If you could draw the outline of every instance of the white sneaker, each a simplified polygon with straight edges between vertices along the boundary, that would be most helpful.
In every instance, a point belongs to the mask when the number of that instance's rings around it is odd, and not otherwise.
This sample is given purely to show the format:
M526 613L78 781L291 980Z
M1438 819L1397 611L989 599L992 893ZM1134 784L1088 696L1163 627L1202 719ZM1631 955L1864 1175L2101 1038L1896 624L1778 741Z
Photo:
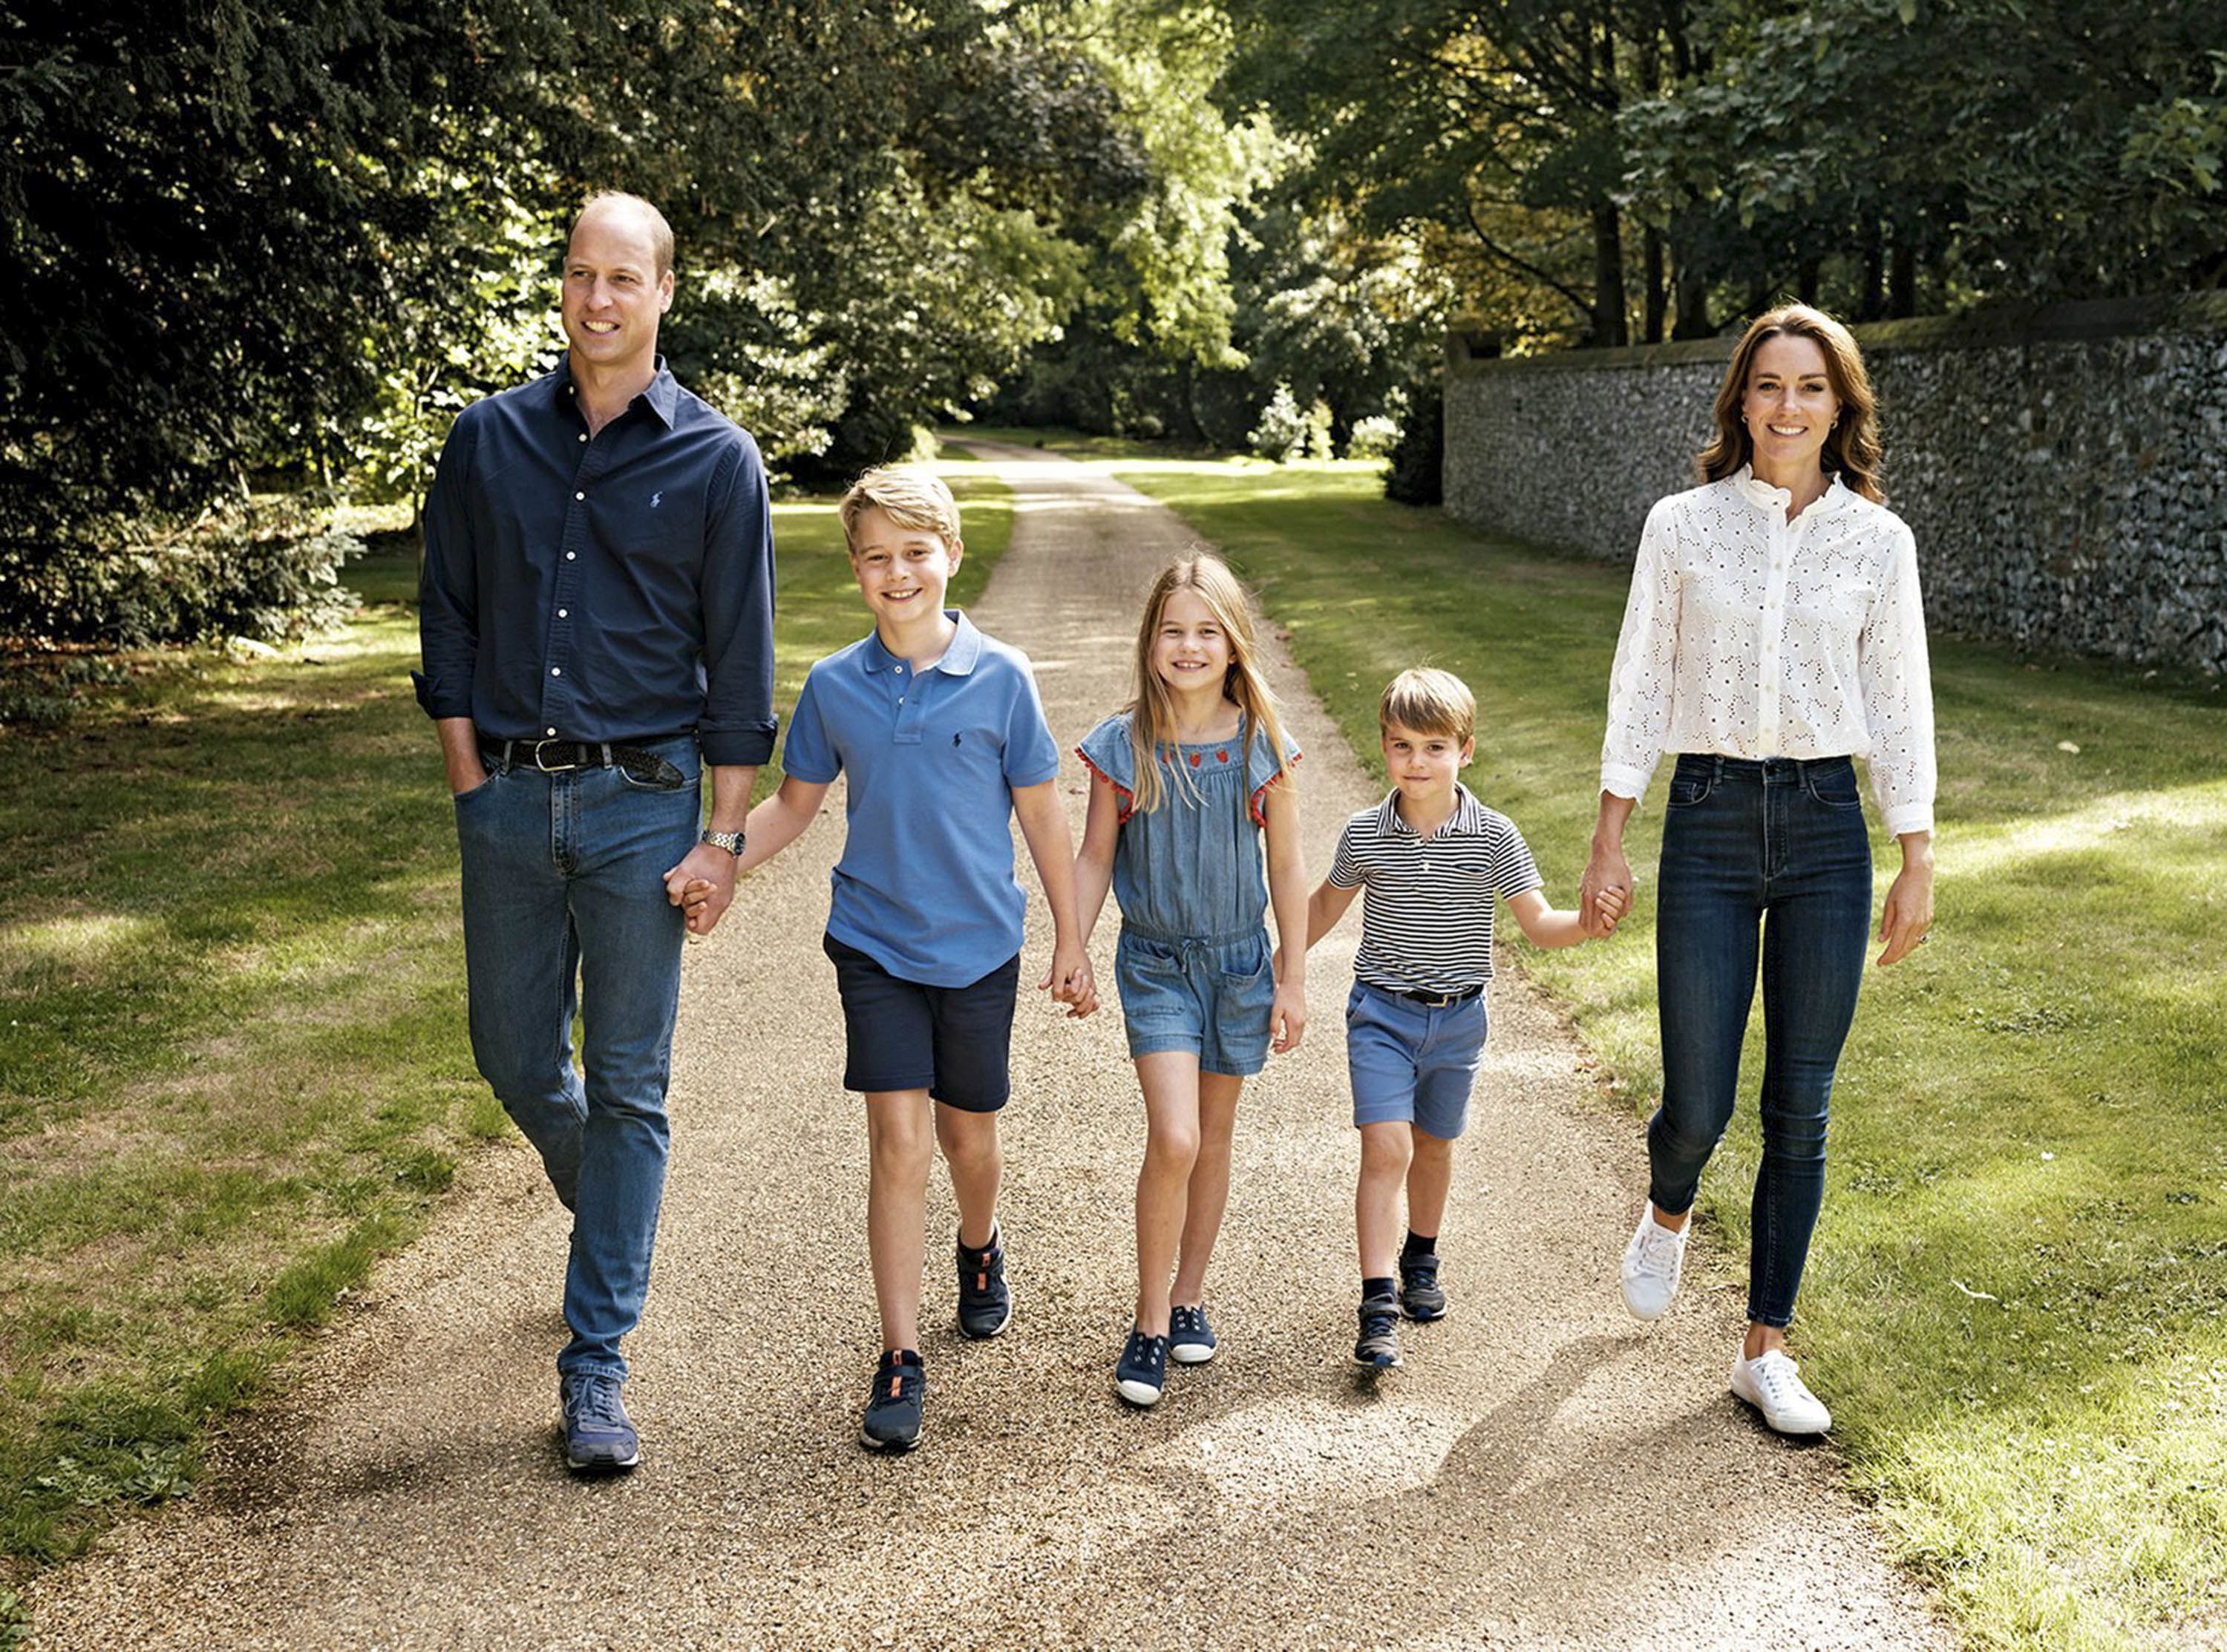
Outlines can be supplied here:
M1826 1432L1832 1424L1829 1411L1799 1378L1797 1363L1779 1349L1773 1349L1755 1358L1737 1360L1732 1372L1731 1388L1735 1396L1758 1409L1770 1429L1784 1435L1814 1435Z
M1624 1304L1634 1317L1645 1322L1656 1319L1666 1311L1678 1290L1682 1266L1682 1255L1692 1222L1674 1232L1655 1221L1651 1205L1643 1211L1639 1223L1623 1255L1620 1272Z

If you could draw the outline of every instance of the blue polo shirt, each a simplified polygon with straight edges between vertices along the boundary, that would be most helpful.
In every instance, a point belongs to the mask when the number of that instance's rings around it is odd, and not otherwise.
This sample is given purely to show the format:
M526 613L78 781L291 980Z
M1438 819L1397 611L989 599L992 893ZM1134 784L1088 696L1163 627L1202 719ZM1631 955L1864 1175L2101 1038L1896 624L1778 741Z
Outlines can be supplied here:
M783 756L785 773L809 784L826 784L847 775L847 834L843 856L833 873L829 934L870 956L897 979L947 988L972 984L1020 952L1025 897L1014 876L1011 790L1056 779L1060 760L1024 654L982 635L960 610L947 610L958 629L941 661L917 676L873 634L814 664L790 720Z

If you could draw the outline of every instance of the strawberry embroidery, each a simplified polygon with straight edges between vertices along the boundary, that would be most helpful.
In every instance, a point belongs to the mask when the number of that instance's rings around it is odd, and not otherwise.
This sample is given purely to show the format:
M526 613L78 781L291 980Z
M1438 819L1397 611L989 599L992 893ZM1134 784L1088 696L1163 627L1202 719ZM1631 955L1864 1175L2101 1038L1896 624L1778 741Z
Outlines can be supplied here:
M1229 760L1228 753L1226 749L1216 750L1217 761L1226 765Z
M1201 765L1203 760L1201 755L1196 752L1186 754L1187 759L1191 767L1196 768Z

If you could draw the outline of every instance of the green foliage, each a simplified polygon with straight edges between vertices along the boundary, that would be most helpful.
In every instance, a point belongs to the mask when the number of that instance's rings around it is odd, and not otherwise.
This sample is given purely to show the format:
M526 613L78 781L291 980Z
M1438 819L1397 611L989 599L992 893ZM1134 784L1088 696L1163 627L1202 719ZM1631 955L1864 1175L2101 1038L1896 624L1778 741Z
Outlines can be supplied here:
M1110 244L1155 182L1116 89L1088 55L974 0L862 8L815 0L617 0L595 8L404 7L375 0L309 0L276 10L130 4L16 8L1 19L0 298L0 536L12 574L39 577L41 634L136 638L234 623L207 610L284 602L284 579L264 567L237 601L201 589L240 581L195 571L169 596L139 546L209 545L249 488L313 484L372 499L414 499L457 409L554 363L555 265L568 217L591 188L631 188L665 205L679 236L680 285L666 348L675 368L746 420L777 469L813 457L851 467L986 386L1056 327L1083 290L1084 246ZM243 531L230 561L269 559ZM1212 307L1211 277L1184 301Z
M338 581L338 570L363 546L353 534L333 531L287 533L227 524L185 533L166 543L110 547L73 539L43 550L18 544L0 545L0 633L45 642L99 642L133 647L237 637L264 641L296 639L338 624L354 607L354 598Z

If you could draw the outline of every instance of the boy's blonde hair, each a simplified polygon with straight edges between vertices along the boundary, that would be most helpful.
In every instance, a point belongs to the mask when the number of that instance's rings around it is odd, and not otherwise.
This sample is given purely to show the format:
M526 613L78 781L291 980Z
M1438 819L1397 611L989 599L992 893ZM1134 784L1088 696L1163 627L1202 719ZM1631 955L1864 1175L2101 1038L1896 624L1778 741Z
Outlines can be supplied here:
M1127 709L1133 713L1131 735L1136 782L1133 807L1149 813L1165 800L1158 758L1160 749L1178 744L1172 698L1152 665L1154 645L1168 601L1177 591L1190 590L1208 608L1228 640L1231 658L1223 683L1224 695L1238 706L1245 720L1247 773L1244 777L1248 800L1255 786L1249 775L1250 734L1256 730L1267 734L1274 762L1282 767L1286 744L1276 698L1261 672L1251 609L1243 588L1226 564L1211 554L1200 554L1169 566L1158 577L1147 597L1138 635L1135 697ZM1186 788L1191 784L1187 769L1179 762L1175 768ZM1292 783L1290 770L1285 767L1284 783Z
M1402 671L1385 689L1379 703L1380 731L1388 731L1394 724L1417 733L1456 739L1465 744L1474 738L1476 710L1473 694L1460 679L1439 668L1420 667Z
M855 529L858 518L869 509L878 508L900 526L919 532L934 533L944 540L947 551L960 544L960 507L948 486L931 468L913 463L877 467L861 475L842 498L838 512L848 543L855 552Z

